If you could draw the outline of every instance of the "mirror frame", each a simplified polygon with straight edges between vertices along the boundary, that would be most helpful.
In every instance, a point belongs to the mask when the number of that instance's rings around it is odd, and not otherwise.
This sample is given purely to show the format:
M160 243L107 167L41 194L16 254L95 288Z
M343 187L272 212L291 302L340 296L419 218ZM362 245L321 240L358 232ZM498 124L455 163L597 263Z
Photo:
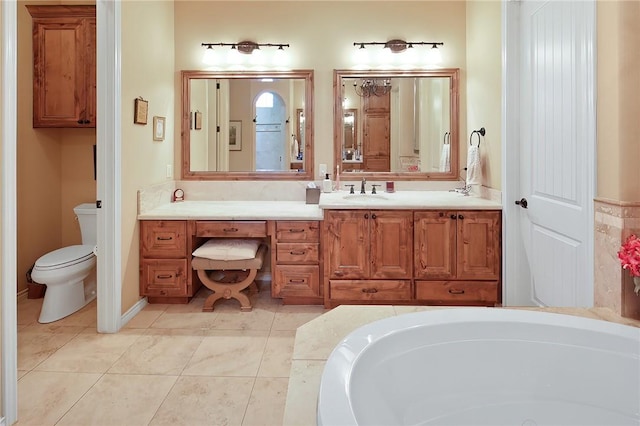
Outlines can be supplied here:
M343 78L382 78L387 77L391 78L406 77L447 77L451 79L450 96L451 138L452 143L450 154L450 172L350 172L346 173L341 170L340 178L346 180L364 178L368 180L404 180L408 181L427 180L458 180L460 172L459 167L459 151L460 147L459 128L460 124L459 109L459 68L448 68L446 69L422 70L354 70L334 69L334 165L342 166L343 124L344 109L342 103L342 94Z
M314 70L305 70L277 71L209 71L187 70L181 71L182 81L181 130L181 180L187 180L313 180L314 175L313 166L313 157L314 151L313 118L314 114L313 105ZM305 121L305 134L303 171L275 171L271 172L257 171L250 172L216 171L190 171L190 135L189 124L191 79L261 79L263 78L286 79L305 79L305 103L304 107ZM296 117L289 117L294 126Z

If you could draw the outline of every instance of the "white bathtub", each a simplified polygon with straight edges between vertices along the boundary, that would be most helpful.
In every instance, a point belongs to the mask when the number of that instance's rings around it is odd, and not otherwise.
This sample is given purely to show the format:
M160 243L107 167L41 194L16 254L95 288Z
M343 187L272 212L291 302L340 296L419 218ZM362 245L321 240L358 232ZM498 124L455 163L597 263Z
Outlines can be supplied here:
M608 425L640 425L640 329L615 323L565 315L517 310L482 308L458 308L427 311L397 316L371 323L352 332L329 356L322 376L318 401L317 424L327 426L350 425Z

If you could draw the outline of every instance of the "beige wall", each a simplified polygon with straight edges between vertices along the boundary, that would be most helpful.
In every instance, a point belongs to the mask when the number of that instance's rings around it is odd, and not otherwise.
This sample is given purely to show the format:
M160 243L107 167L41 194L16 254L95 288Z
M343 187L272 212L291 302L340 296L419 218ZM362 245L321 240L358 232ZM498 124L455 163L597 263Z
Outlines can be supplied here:
M122 309L123 313L139 300L139 233L137 219L137 189L166 180L166 165L174 163L173 153L174 139L175 84L179 81L179 73L174 73L174 16L173 3L166 1L134 1L122 3L122 187ZM140 96L147 100L149 109L147 125L133 124L134 99ZM153 116L166 116L165 142L153 141L152 124Z
M598 80L597 99L597 197L621 201L640 201L640 119L640 72L640 56L634 54L640 41L638 22L640 18L640 2L601 1L597 2L597 32L598 36L597 55L597 76Z
M333 170L333 69L348 69L354 65L352 58L357 49L352 44L358 41L385 41L396 38L412 41L444 41L442 67L460 67L463 80L461 91L461 105L467 105L464 81L466 74L466 23L465 2L399 1L344 2L312 1L297 2L195 1L177 1L175 5L175 70L206 69L201 60L204 52L201 42L235 42L247 39L263 43L290 43L291 69L314 69L315 164L326 163ZM180 145L176 143L176 168L180 163ZM180 84L176 78L176 98L180 98ZM465 108L462 108L461 123L466 123ZM180 128L175 128L175 137L178 142ZM175 112L176 120L180 113L178 107ZM485 21L483 28L491 28ZM465 133L463 124L461 134ZM499 21L494 25L499 28ZM493 123L483 122L488 126Z
M93 154L92 147L95 142L95 129L33 129L32 122L33 76L31 18L25 4L56 4L65 2L51 1L20 1L17 6L18 26L18 99L17 146L17 187L18 243L17 288L19 292L26 288L25 273L38 257L64 245L80 243L80 233L72 208L79 203L95 200L95 182L93 178Z
M501 115L502 93L501 36L501 3L497 1L486 1L475 0L467 2L467 36L466 40L467 66L466 78L467 92L467 103L463 107L467 112L466 131L462 132L461 142L463 147L468 147L470 132L485 127L487 133L482 142L480 150L483 160L483 185L500 190L501 186L501 152L502 148L501 131L502 124ZM462 157L464 161L462 167L466 165L466 149L462 149Z

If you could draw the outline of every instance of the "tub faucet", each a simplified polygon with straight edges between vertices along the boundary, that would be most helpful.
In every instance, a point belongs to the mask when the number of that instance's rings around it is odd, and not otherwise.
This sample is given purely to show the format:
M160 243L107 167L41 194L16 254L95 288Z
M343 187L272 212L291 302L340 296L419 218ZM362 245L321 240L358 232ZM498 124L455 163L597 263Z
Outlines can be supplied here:
M365 188L366 180L363 176L361 184L361 189L360 194L364 194L366 193Z

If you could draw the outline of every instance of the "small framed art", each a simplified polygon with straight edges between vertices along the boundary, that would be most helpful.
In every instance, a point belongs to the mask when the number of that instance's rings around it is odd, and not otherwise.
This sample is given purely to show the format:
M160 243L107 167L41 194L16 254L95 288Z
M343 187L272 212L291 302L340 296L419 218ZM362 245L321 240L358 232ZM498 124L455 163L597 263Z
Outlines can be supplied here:
M242 121L230 121L229 132L229 150L234 151L242 151Z
M147 124L148 105L148 101L145 100L141 97L134 100L134 124Z
M165 117L153 116L153 141L163 141L165 138Z

